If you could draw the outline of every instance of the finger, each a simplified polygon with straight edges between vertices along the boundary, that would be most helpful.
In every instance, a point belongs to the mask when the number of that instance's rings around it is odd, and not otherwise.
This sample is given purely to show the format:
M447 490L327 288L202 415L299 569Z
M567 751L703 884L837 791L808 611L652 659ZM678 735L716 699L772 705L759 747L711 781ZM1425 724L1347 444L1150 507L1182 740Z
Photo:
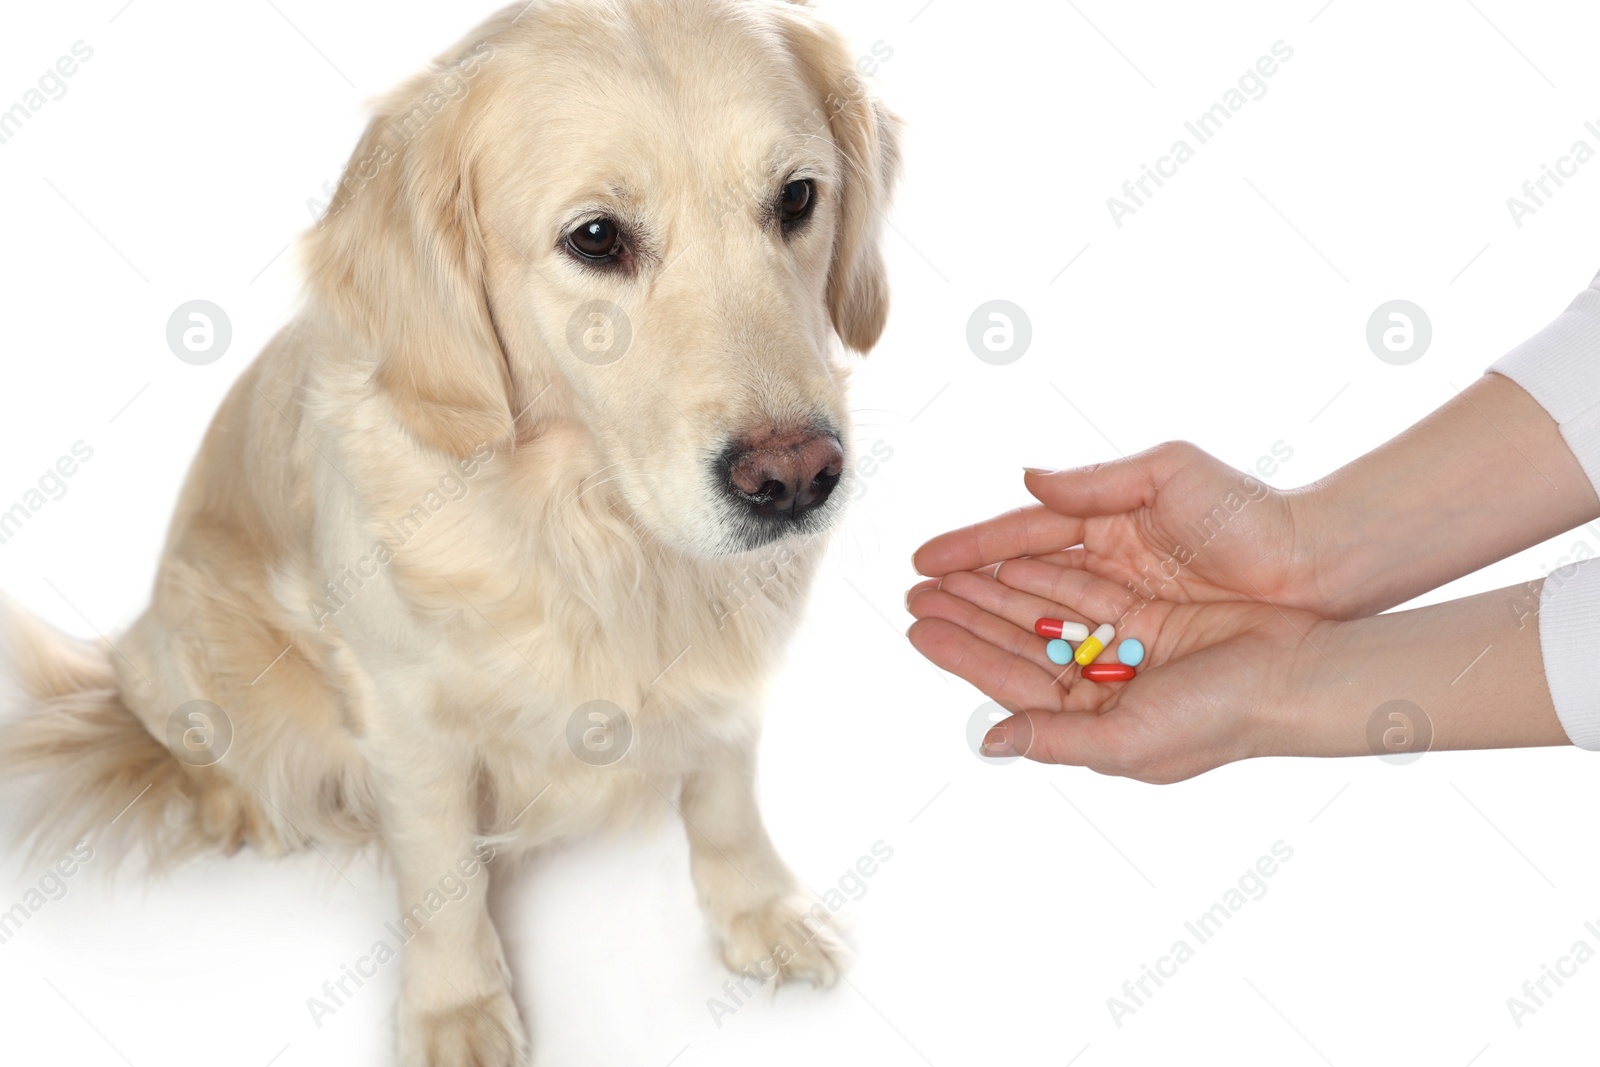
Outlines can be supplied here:
M1091 711L1065 711L1054 714L1025 710L997 723L985 736L981 754L992 757L1021 756L1043 763L1092 767L1107 765L1104 717Z
M1198 450L1183 442L1169 442L1140 453L1104 463L1049 472L1025 472L1025 487L1045 506L1058 513L1085 517L1119 514L1152 504L1158 490L1182 467L1193 460Z
M908 609L912 600L920 593L939 588L942 578L931 578L914 584L907 590L905 602Z
M1107 622L1119 623L1137 599L1128 588L1084 570L1029 559L1008 561L1001 569L998 583L1063 606L1096 623Z
M915 584L907 590L906 603L908 609L911 602L915 597L926 591L942 588L947 577L929 578ZM1000 564L996 564L991 568L970 572L962 572L975 579L993 582Z
M1020 659L1050 673L1052 681L1067 669L1050 661L1046 653L1044 639L976 606L971 602L946 590L935 590L923 593L911 606L911 612L917 619L941 619L958 626L1004 653ZM984 579L973 579L981 583Z
M1003 706L1054 709L1061 708L1064 691L1054 683L1053 676L1038 665L986 642L962 627L944 618L930 617L916 621L906 633L913 647L938 667L968 682ZM930 593L917 599L919 605L937 594Z
M1058 665L1045 654L1046 639L1023 631L981 611L947 592L934 592L919 598L913 612L920 620L946 622L959 627L977 641L1047 674L1053 692L1040 688L1029 690L1035 694L1026 705L985 686L999 685L993 675L984 685L971 678L966 679L1001 702L1013 700L1012 706L1028 706L1077 711L1098 709L1116 689L1081 680L1074 664ZM1032 687L1032 674L1027 674L1020 680Z
M923 545L913 556L913 564L919 574L940 576L956 570L974 570L1012 558L1056 551L1081 542L1083 525L1080 518L1057 514L1044 507L1034 505L940 535Z
M1054 601L1015 588L1006 582L988 579L963 571L953 573L942 579L942 591L968 601L984 611L1003 619L1027 633L1034 634L1034 623L1041 618L1065 618L1070 621L1083 623L1093 628L1095 621ZM1001 570L1016 566L1022 561L1010 561Z
M1087 551L1083 546L1080 545L1058 551L1046 553L1036 553L1026 558L1059 566L1083 569L1089 567Z

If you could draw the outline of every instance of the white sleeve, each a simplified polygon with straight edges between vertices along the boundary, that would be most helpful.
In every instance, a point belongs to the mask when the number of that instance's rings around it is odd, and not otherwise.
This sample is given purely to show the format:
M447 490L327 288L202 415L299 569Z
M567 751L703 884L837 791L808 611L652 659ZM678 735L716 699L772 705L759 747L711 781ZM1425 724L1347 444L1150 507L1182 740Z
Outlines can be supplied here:
M1511 379L1536 399L1559 425L1560 433L1600 493L1600 277L1553 322L1488 368ZM1547 682L1557 714L1570 740L1579 747L1600 751L1600 560L1592 560L1555 571L1544 582L1539 614L1540 640Z
M1588 750L1600 750L1600 560L1590 560L1558 569L1545 579L1539 610L1540 642L1547 682L1554 706L1565 731L1574 745Z

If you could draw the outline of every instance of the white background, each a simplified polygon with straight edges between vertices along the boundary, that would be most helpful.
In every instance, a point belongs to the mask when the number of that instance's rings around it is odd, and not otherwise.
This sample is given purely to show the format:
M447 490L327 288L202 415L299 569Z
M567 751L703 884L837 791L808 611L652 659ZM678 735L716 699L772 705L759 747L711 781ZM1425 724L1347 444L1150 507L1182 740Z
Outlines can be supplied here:
M499 901L540 1063L654 1067L749 1063L1104 1065L1180 1062L1487 1065L1592 1062L1600 963L1589 963L1518 1029L1505 1002L1600 921L1600 860L1588 839L1600 791L1600 762L1576 750L1426 755L1419 762L1258 760L1163 788L1023 763L989 767L968 749L966 723L984 698L920 660L902 638L909 552L929 534L1021 503L1020 466L1083 464L1183 436L1244 467L1282 441L1294 450L1277 484L1311 482L1413 422L1558 313L1600 266L1600 160L1590 163L1519 229L1505 202L1600 119L1593 5L1467 0L1183 4L834 0L824 7L865 54L879 40L893 50L872 79L910 125L906 173L887 246L897 301L888 331L854 386L861 442L891 448L841 533L776 689L763 754L763 803L775 838L809 884L828 888L880 839L895 851L847 910L859 963L836 990L770 989L718 1027L706 1007L725 981L692 898L680 824L571 845L536 858ZM0 509L11 506L78 439L95 455L0 553L0 587L72 633L115 632L141 611L182 473L223 391L295 307L294 239L363 128L363 104L456 40L491 4L284 0L106 0L9 6L0 22L0 108L9 107L78 39L95 55L0 153L4 237ZM392 883L373 856L328 861L312 853L281 862L211 859L156 882L89 869L0 951L0 1062L247 1067L388 1063L397 970L391 966L319 1030L305 1001L366 950L396 910ZM1295 53L1213 141L1118 229L1105 204L1280 39ZM1280 839L1294 858L1142 1008L1115 1026L1106 1004ZM167 315L193 297L220 303L235 329L228 356L207 368L180 364L164 343ZM1380 363L1363 338L1371 310L1393 297L1416 301L1433 319L1433 346L1409 367ZM994 297L1019 303L1032 319L1032 347L1007 367L980 362L964 341L968 314ZM1585 535L1569 535L1452 585L1434 600L1542 576ZM16 863L0 882L1 910L43 873Z

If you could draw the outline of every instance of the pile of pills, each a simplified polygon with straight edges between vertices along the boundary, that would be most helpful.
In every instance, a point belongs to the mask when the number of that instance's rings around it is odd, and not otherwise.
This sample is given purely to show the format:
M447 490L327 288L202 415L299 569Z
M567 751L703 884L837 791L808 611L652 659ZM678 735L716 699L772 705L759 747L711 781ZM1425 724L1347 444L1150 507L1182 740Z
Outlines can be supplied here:
M1135 677L1137 667L1143 660L1145 652L1142 642L1132 638L1121 640L1115 651L1116 663L1098 663L1097 659L1116 637L1112 624L1101 624L1091 632L1085 624L1050 618L1039 618L1034 627L1036 633L1049 639L1045 652L1052 662L1059 665L1078 664L1084 679L1097 682L1126 681ZM1075 652L1069 642L1079 643Z

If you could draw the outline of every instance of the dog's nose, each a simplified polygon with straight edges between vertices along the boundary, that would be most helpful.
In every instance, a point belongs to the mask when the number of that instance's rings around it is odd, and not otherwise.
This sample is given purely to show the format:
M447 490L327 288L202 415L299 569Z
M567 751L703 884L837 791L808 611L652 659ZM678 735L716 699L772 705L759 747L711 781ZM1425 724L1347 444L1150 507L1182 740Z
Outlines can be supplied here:
M826 502L842 475L843 453L838 438L832 434L804 430L799 432L774 433L748 438L735 445L727 454L727 491L751 511L762 518L797 520Z

